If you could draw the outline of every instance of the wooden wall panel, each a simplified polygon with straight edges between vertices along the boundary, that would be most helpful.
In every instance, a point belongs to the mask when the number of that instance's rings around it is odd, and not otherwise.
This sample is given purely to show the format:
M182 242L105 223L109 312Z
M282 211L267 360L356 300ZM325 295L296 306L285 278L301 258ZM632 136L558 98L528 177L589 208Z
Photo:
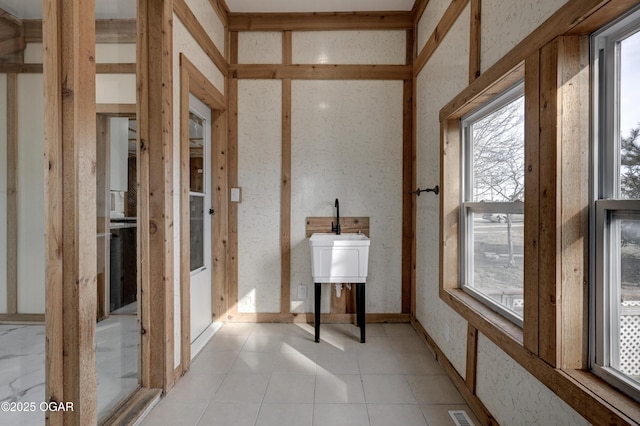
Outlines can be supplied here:
M476 78L480 76L481 70L481 8L482 0L470 0L471 7L470 14L471 18L470 27L470 49L469 53L470 57L469 64L469 83L473 82Z
M237 203L229 203L229 224L228 267L228 284L229 288L228 297L228 313L225 320L233 320L237 315L238 291L238 208ZM228 179L230 188L238 186L238 80L229 76L228 97L229 106L228 113L229 130L228 149ZM230 32L230 64L237 64L238 54L238 32Z
M96 136L95 103L94 21L80 18L85 14L93 15L94 0L60 0L51 2L44 11L43 32L48 36L44 38L45 88L45 109L51 113L45 115L46 200L47 210L45 214L46 241L47 299L46 330L48 338L46 345L46 363L47 371L46 400L74 402L74 412L47 412L49 424L82 425L95 423L97 415L96 399L95 330L96 298L96 207L95 140Z
M229 30L233 32L238 31L288 31L363 30L401 30L413 28L413 15L409 12L335 12L321 13L229 13Z
M139 0L138 5L138 21L142 31L137 47L138 55L138 136L138 166L139 174L138 211L139 223L138 232L141 263L139 264L142 317L142 357L143 361L141 378L143 386L168 390L173 386L174 342L173 304L174 300L173 241L172 131L173 100L172 87L172 29L173 6L171 0L163 0L161 7L151 0Z
M292 79L315 80L407 80L412 77L412 67L408 65L336 65L318 64L312 65L292 64L276 64L272 65L254 64L244 64L238 65L232 63L229 67L229 71L235 79Z
M281 295L280 312L286 314L290 313L291 301L291 197L291 150L292 146L291 134L292 130L291 119L291 103L292 91L290 78L282 81L282 150L281 173L280 233L281 269ZM291 63L292 59L292 47L291 32L287 31L283 33L283 63Z

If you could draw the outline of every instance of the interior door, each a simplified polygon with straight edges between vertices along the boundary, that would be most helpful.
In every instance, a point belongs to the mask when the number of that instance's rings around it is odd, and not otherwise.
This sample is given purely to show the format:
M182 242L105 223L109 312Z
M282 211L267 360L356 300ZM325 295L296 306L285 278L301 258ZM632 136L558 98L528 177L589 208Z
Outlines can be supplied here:
M213 212L211 197L211 111L207 106L194 96L190 95L189 145L190 157L190 191L189 196L190 228L190 331L192 344L212 322L212 288L211 239L212 217Z

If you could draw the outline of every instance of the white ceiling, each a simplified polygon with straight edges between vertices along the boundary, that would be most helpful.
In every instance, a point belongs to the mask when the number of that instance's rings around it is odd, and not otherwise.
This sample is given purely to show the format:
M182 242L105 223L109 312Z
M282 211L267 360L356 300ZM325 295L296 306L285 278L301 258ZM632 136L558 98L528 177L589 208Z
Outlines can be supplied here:
M110 18L117 19L132 19L136 17L136 0L96 0L96 17L99 19L106 19ZM3 9L16 17L20 19L42 19L42 0L0 0L0 9Z
M225 0L231 12L242 13L283 12L283 13L300 12L342 12L365 11L411 11L415 0Z

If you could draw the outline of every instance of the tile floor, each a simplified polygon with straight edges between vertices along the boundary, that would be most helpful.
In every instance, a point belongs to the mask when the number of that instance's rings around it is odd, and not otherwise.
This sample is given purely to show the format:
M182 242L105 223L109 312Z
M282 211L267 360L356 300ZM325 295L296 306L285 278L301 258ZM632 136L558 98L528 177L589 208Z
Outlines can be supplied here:
M349 324L322 324L320 344L313 341L313 327L305 324L228 324L223 326L194 360L191 369L142 421L142 425L279 425L293 426L302 425L403 425L454 425L447 410L464 409L476 425L480 424L426 346L409 324L367 324L367 343L359 344L359 329Z

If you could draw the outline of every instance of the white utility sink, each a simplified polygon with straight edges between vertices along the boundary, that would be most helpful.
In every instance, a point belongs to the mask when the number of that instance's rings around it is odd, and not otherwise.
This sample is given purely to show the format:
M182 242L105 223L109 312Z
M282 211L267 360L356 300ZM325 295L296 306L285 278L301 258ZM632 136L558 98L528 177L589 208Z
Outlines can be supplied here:
M312 263L312 275L315 283L365 283L368 272L368 260L370 240L365 234L346 233L338 235L331 233L314 233L310 239L310 243Z

